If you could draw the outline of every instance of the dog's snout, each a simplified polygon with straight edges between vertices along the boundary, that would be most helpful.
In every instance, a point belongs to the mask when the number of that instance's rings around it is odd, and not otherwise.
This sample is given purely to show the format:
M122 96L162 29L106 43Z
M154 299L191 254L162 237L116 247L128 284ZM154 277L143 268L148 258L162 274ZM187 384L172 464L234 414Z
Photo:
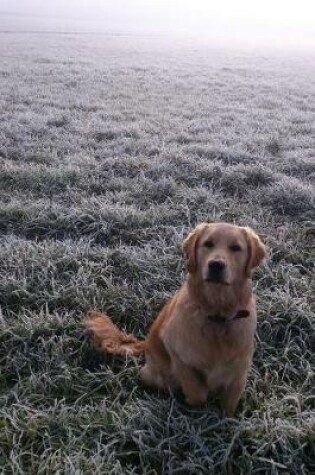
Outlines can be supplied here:
M224 261L219 259L215 259L217 260L213 260L208 263L209 271L214 274L218 274L222 272L225 268L226 266Z

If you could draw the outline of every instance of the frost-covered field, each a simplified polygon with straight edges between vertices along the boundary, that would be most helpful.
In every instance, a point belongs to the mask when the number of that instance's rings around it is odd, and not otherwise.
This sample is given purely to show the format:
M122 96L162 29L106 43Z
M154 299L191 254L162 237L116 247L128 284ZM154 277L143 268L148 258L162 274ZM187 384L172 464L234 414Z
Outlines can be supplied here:
M272 55L217 51L202 45L136 37L87 34L21 33L0 33L0 362L0 474L151 474L310 474L315 472L315 427L314 368L315 320L311 307L313 266L315 150L315 56ZM255 273L255 286L258 297L259 321L254 366L235 420L219 420L213 400L204 408L192 411L179 399L147 391L138 384L138 362L99 356L91 347L81 323L87 308L107 309L117 323L138 335L144 335L163 301L180 285L183 275L181 240L191 227L202 220L234 222L254 227L263 237L270 251L265 265Z

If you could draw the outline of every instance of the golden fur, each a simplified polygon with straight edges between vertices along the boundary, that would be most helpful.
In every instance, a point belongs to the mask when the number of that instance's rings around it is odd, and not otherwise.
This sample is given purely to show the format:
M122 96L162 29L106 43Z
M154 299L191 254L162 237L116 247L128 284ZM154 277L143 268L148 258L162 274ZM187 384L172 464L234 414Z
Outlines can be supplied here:
M145 384L163 389L174 389L181 388L188 404L197 405L206 402L209 391L213 391L219 396L224 414L229 416L233 415L245 386L248 372L252 360L256 322L256 308L252 288L251 274L253 269L260 264L265 255L265 248L260 239L252 229L224 223L213 224L203 223L198 225L183 242L183 251L186 259L188 273L182 286L162 309L153 323L146 339L141 341L120 331L111 321L108 316L99 312L89 312L86 324L95 344L103 351L112 353L138 355L145 352L145 364L141 371L141 379ZM241 310L247 314L247 318L235 318Z

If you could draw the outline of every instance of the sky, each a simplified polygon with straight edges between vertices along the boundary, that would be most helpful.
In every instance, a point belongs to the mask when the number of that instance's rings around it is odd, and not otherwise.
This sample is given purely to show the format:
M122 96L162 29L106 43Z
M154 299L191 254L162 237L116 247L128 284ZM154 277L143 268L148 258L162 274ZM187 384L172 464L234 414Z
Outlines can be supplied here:
M315 0L300 0L296 1L288 0L0 0L0 15L10 14L19 16L20 20L26 24L31 18L36 19L37 27L58 21L67 25L67 29L78 29L83 28L98 31L120 31L154 33L168 33L186 35L198 35L215 39L224 43L243 42L282 44L287 46L298 45L315 46Z

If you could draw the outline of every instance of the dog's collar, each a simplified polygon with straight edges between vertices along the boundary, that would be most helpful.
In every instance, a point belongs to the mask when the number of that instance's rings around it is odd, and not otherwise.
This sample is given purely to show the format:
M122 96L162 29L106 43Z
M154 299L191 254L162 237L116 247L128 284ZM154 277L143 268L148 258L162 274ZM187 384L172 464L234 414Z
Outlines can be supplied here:
M240 319L247 318L250 316L250 312L248 310L244 309L243 310L239 310L232 318L220 316L221 315L211 315L207 316L207 320L214 323L219 324L225 324Z

